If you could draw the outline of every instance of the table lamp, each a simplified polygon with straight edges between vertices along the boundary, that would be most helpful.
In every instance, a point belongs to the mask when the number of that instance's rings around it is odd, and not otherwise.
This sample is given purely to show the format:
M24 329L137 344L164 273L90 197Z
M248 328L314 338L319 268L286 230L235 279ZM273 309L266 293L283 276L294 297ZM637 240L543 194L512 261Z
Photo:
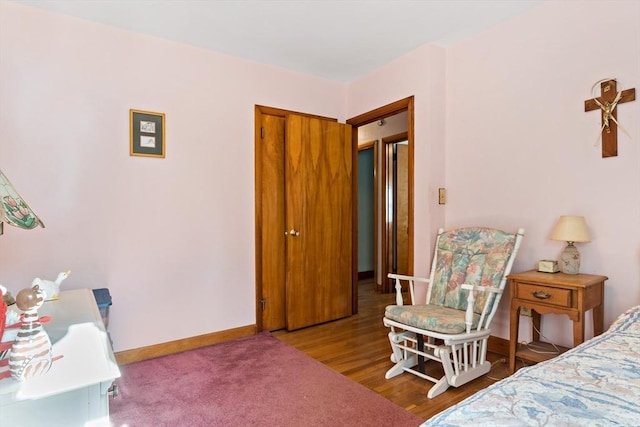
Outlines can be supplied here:
M553 229L551 236L551 240L566 241L567 245L560 257L559 262L561 272L567 274L578 274L580 265L580 253L573 243L578 242L585 243L590 241L590 239L584 216L561 216Z
M31 229L35 228L39 225L44 228L44 224L14 188L6 176L0 171L0 235L2 234L4 222L16 227L24 229Z
M0 235L3 235L3 223L6 222L11 225L25 229L33 229L39 225L44 228L44 224L31 209L13 187L0 169ZM7 307L3 297L8 294L7 289L0 286L0 342L2 339L6 325Z

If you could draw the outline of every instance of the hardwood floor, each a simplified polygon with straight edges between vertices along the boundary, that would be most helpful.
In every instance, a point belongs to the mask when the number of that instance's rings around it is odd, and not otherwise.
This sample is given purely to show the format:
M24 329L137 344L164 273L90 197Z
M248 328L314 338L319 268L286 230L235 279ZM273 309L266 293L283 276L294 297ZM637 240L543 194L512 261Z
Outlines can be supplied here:
M379 294L374 291L372 281L366 281L359 284L359 314L343 319L291 332L283 331L272 332L274 336L357 382L365 386L409 411L426 420L437 413L488 386L497 380L508 376L508 368L506 360L500 355L490 353L487 358L495 364L488 375L458 388L451 387L444 393L433 399L428 399L425 395L433 383L406 372L387 381L383 375L392 365L389 357L391 351L387 336L388 330L382 323L385 305L394 304L394 294ZM442 376L442 369L432 360L428 365L429 369L433 369L433 376Z

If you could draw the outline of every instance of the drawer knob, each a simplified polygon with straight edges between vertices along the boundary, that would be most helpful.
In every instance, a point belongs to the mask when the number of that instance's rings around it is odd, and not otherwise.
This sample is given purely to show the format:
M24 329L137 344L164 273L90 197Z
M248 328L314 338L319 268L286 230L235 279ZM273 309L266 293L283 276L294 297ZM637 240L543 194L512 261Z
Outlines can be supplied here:
M108 395L109 395L113 398L115 398L119 396L119 390L117 385L115 384L113 384L108 390Z
M532 294L535 298L543 300L547 299L551 297L551 294L545 292L539 291L534 291L536 292L532 292Z

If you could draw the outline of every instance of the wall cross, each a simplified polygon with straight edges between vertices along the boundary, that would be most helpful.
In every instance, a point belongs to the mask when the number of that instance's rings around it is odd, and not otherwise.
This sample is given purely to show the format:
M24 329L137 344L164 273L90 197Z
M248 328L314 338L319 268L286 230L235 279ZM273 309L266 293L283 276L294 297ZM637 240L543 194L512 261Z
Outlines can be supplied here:
M616 105L635 100L635 88L625 90L618 92L615 78L601 82L601 97L590 99L585 101L585 112L597 109L601 110L602 124L601 130L602 138L602 158L617 156L617 130L618 126Z

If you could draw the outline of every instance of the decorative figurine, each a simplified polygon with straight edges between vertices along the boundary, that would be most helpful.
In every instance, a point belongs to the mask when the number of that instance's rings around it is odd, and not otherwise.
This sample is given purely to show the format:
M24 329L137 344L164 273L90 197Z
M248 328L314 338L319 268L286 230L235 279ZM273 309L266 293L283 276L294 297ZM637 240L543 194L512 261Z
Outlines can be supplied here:
M37 312L44 302L44 294L37 285L33 287L21 290L16 297L17 308L24 311L22 323L19 331L9 353L9 370L13 378L20 381L46 373L52 364L52 345L49 336L43 328Z
M72 270L66 270L68 271L59 273L55 281L48 280L37 278L34 279L32 283L32 287L38 285L41 291L45 292L45 301L53 300L57 300L59 298L60 286L61 282L69 276Z

